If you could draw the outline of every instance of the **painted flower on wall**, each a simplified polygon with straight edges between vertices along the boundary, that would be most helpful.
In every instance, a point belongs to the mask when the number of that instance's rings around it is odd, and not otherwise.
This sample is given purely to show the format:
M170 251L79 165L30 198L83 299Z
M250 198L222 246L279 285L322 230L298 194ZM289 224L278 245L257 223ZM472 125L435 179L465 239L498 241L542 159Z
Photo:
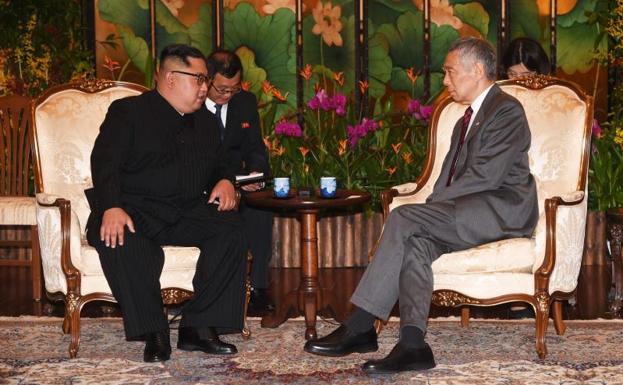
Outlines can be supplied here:
M312 10L312 14L315 22L312 32L317 35L321 35L324 42L329 46L335 45L340 47L344 44L340 33L342 29L342 24L340 19L341 15L341 6L333 6L330 1L323 4L320 0Z
M175 17L179 17L179 8L180 10L184 6L185 0L161 0L162 2Z
M277 10L281 8L285 8L289 9L293 12L295 12L295 0L267 0L266 4L262 7L262 11L268 14L274 14Z

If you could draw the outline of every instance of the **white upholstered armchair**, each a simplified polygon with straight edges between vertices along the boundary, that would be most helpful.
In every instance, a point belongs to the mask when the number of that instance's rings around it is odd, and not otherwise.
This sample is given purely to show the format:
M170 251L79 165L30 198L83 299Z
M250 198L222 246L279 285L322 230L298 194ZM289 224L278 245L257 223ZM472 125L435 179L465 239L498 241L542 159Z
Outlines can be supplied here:
M95 80L51 88L36 100L33 111L35 158L35 175L37 191L37 217L45 286L49 298L65 301L63 332L71 334L69 353L72 358L77 355L80 337L80 314L84 305L92 301L115 301L101 268L97 251L86 243L85 228L90 209L83 190L92 187L90 161L90 156L95 139L110 104L116 99L142 93L147 89L139 85L129 83ZM164 247L165 261L160 280L164 304L177 304L191 297L193 288L192 281L200 249L192 247ZM248 338L250 334L245 322L243 337ZM250 292L250 287L247 281L247 305Z
M489 306L519 301L528 303L534 308L536 316L536 351L542 359L547 353L545 337L551 307L557 334L564 334L561 301L574 295L579 274L583 250L587 204L587 176L593 108L592 98L588 96L574 83L549 77L537 77L498 82L504 91L517 98L525 109L532 135L531 148L529 152L530 167L537 183L540 217L533 237L502 240L466 250L442 255L432 266L434 275L433 303L442 306L462 306L462 324L467 327L469 316L469 306ZM442 161L449 148L452 129L466 108L446 96L437 103L433 114L429 133L428 156L421 175L416 182L398 186L381 194L385 218L392 209L404 204L423 203L432 190L441 168Z

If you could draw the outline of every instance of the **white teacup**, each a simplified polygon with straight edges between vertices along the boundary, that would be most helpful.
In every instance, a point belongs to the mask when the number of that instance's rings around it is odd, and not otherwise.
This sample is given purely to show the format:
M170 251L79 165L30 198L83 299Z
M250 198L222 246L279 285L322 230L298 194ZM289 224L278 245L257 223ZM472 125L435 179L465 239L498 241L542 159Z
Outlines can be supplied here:
M289 194L290 186L290 182L289 177L276 177L275 179L274 177L274 182L273 186L274 196L278 198L287 198Z
M335 198L337 189L336 177L321 177L320 182L320 195L324 198Z

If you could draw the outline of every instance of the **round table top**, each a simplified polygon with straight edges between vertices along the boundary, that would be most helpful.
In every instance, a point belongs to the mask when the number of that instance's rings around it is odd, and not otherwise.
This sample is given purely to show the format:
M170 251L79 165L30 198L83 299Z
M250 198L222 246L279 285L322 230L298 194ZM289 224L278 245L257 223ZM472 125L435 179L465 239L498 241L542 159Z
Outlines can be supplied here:
M272 190L268 190L249 193L245 195L245 201L250 206L261 208L302 210L307 209L313 210L342 207L365 203L370 200L370 193L358 190L354 190L338 189L334 198L323 198L319 196L302 197L291 192L287 198L275 198Z

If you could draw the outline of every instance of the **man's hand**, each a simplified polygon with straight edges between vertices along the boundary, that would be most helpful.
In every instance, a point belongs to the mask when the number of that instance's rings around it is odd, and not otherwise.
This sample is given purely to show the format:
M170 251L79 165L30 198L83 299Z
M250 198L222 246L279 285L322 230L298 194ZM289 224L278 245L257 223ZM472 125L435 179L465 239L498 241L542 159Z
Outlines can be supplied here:
M234 209L236 206L236 197L235 190L233 185L230 181L226 179L221 179L215 186L211 192L210 197L209 195L208 203L215 203L216 200L218 200L218 211L228 211Z
M256 182L258 183L249 184L241 186L241 189L245 191L250 192L257 191L263 188L264 188L264 182ZM260 172L254 171L253 171L249 173L249 175L253 175L260 174Z
M116 245L123 246L124 242L124 229L126 225L131 233L135 233L134 225L130 216L121 208L113 207L105 211L103 215L100 231L100 239L104 242L107 247L115 248Z

